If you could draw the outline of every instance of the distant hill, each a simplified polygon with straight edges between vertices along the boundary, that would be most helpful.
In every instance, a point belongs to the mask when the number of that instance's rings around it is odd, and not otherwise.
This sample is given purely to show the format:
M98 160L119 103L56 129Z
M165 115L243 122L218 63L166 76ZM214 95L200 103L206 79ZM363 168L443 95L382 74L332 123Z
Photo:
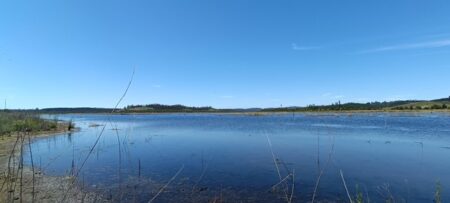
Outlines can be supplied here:
M439 102L450 102L450 95L448 98L445 98L433 100L430 101Z
M112 112L113 109L109 108L100 108L82 107L78 107L74 108L48 108L40 109L36 110L37 112L47 114L56 114L75 113L108 113Z
M409 100L407 101L402 101L380 102L358 103L344 103L342 104L339 102L329 105L309 105L305 107L298 107L294 108L290 107L280 108L272 108L264 109L264 111L287 111L291 112L296 111L341 111L364 110L382 110L387 108L391 108L397 106L411 103L416 102L420 102L416 100Z
M171 105L153 104L150 104L146 105L130 105L124 108L121 112L126 113L132 113L136 112L143 113L152 113L171 112L213 112L217 111L217 110L211 107L190 107L182 105L176 104L178 105Z
M450 109L450 96L449 98L445 98L427 101L423 101L413 102L395 106L390 108L390 109L395 110L433 110L446 109Z
M305 112L328 111L359 111L370 110L374 111L379 110L379 111L392 110L425 110L446 109L450 109L450 98L441 98L443 99L429 100L431 101L423 100L406 100L377 102L359 103L350 102L342 104L339 102L329 105L309 105L305 107L292 107L270 108L229 109L217 109L210 107L190 107L182 105L163 105L159 104L141 105L132 105L128 106L121 112L128 113L149 113L156 112L154 113L173 112L245 112Z
M146 105L130 105L126 107L121 111L119 112L126 113L148 113L181 112L187 113L194 112L211 112L209 113L219 112L223 113L230 112L257 112L262 110L259 108L249 108L245 109L245 108L222 109L217 109L212 107L206 106L208 107L192 107L176 104L178 105L171 105L153 104L150 104Z
M301 107L269 108L265 109L262 111L273 112L296 112L301 111L307 112L314 111L351 111L378 110L380 111L393 110L443 110L450 109L450 98L441 98L443 99L429 100L431 101L423 100L404 100L384 102L353 103L353 102L341 104L340 102L329 105L309 105L305 107Z
M122 109L116 109L114 113L214 113L265 112L315 112L338 111L388 111L392 110L399 111L435 110L450 110L450 97L432 100L406 100L377 102L359 103L350 102L342 104L339 102L328 105L310 105L303 107L295 107L297 106L274 108L245 108L223 109L217 109L209 106L201 107L191 107L178 104L176 105L151 104L143 105L130 105ZM108 108L101 108L80 107L76 108L49 108L39 109L17 110L6 110L9 111L16 111L37 113L50 114L83 113L110 113L114 109Z

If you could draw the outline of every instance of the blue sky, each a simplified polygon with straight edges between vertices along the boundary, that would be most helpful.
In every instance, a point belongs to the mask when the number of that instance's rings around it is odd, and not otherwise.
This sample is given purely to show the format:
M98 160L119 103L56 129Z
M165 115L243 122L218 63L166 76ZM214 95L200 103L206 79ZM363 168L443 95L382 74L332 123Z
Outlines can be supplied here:
M79 106L112 107L124 91L134 67L136 71L133 83L121 106L131 104L155 103L221 107L259 107L300 105L355 101L360 102L402 99L431 99L450 96L450 1L394 1L390 0L364 1L316 1L210 0L174 1L170 0L150 1L38 1L4 0L0 3L0 101L6 99L9 108L75 107Z

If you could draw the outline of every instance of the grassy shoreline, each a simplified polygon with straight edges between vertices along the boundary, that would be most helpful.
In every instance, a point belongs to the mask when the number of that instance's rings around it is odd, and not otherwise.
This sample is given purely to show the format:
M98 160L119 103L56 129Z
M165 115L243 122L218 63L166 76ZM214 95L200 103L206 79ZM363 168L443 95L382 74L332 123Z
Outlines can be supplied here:
M35 139L44 137L55 136L75 130L70 122L51 121L35 117L37 115L32 115L8 116L0 115L3 118L14 119L9 121L8 125L14 124L14 126L18 128L14 131L9 131L0 136L0 202L57 202L61 200L64 195L67 195L67 202L101 202L97 194L84 192L77 186L71 188L72 177L68 176L47 176L39 167L33 166L26 166L23 164L24 160L23 154L30 151L31 147L30 143ZM25 123L31 120L34 125L34 127L39 126L44 128L28 128L32 126ZM3 127L8 126L3 123Z

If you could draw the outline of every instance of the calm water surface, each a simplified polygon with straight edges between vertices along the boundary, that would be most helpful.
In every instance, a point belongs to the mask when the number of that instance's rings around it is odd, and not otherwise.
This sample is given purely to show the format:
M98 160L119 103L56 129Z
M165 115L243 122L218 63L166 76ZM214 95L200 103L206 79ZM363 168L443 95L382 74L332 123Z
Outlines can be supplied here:
M112 115L57 115L58 119L72 120L81 128L79 132L34 140L32 147L35 160L47 175L66 175L79 172L79 183L84 189L95 191L116 202L148 202L179 170L180 172L154 202L205 202L220 199L231 202L239 200L253 202L286 202L286 193L289 199L292 190L293 202L303 202L311 200L318 177L322 172L315 200L348 201L340 172L341 170L350 193L354 198L358 193L376 203L391 198L397 201L418 202L432 202L438 181L442 186L442 202L450 202L450 114L429 113L425 114L359 114L347 115L277 114L261 116L209 114ZM105 129L83 168L79 169L105 125ZM286 180L272 189L281 178Z

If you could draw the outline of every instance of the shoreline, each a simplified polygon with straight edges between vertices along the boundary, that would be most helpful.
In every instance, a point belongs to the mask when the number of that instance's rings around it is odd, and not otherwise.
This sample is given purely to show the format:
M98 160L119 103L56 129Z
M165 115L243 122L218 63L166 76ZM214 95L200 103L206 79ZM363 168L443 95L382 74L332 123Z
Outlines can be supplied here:
M61 135L65 133L74 132L68 131L65 124L60 124L56 130L39 132L23 136L17 133L10 136L3 136L0 140L0 202L12 202L16 201L25 202L59 202L66 195L66 202L103 202L100 195L90 192L85 192L77 185L71 185L73 181L73 177L69 176L53 176L47 175L37 167L33 167L25 165L20 166L21 150L21 146L23 151L29 151L28 135L31 142L36 139Z
M50 114L46 113L42 113L41 115L98 115L109 115L113 116L118 115L149 115L182 114L210 114L233 115L239 115L260 116L274 114L303 114L312 115L316 114L320 115L329 114L372 114L377 113L394 114L426 114L439 113L450 114L450 109L448 110L353 110L331 111L262 111L240 112L126 112L104 113L54 113Z

